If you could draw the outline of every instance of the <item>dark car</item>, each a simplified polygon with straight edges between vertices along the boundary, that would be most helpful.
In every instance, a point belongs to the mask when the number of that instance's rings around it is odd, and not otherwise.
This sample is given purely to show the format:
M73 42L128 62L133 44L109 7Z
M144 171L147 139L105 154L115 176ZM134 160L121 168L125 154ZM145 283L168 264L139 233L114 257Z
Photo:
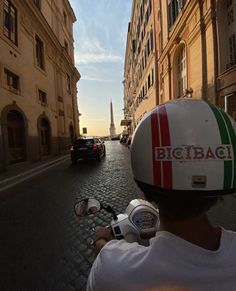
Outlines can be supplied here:
M104 157L106 153L105 145L103 141L102 142L99 138L91 137L83 137L75 140L74 144L71 147L71 159L72 163L76 163L78 159L97 159L99 162L103 156Z

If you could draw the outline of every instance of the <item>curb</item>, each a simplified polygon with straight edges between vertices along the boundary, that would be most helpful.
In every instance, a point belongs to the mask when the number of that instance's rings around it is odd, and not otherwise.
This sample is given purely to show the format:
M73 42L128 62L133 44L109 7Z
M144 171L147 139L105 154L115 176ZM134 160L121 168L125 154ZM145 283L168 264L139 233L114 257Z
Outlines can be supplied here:
M29 170L24 171L23 173L17 174L11 177L5 178L7 179L0 180L0 192L1 192L10 188L26 180L43 172L50 168L55 166L63 162L68 159L69 159L69 156L67 155L56 159L52 161L46 162L38 166L36 166L32 168Z

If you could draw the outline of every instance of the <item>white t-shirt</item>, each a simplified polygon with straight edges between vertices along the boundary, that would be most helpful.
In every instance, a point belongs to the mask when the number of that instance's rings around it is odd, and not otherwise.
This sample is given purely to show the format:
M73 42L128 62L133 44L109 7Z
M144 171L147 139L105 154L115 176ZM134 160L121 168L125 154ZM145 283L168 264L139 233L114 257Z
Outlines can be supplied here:
M136 243L128 243L123 240L113 240L107 243L95 260L88 279L87 287L87 291L93 290L100 291L122 291L126 290L131 291L138 291L142 290L149 291L171 291L197 290L200 291L227 291L236 290L236 233L222 229L220 248L216 251L212 251L204 249L170 233L165 231L159 231L154 238L151 239L150 246L146 247L140 245Z

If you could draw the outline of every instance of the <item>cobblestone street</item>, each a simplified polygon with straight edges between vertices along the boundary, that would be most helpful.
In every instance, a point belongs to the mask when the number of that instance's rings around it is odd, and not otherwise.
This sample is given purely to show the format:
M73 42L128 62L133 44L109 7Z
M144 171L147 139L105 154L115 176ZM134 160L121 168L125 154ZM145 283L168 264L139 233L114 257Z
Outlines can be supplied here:
M75 216L73 207L76 201L84 197L96 197L105 205L110 204L118 214L124 211L129 201L134 198L143 197L133 181L130 165L129 149L116 141L106 142L106 158L100 162L95 161L83 162L72 165L69 159L45 172L0 194L0 246L1 250L0 257L0 291L19 290L50 290L61 291L84 290L91 265L95 257L89 243L93 227L110 223L112 216L103 210L95 216L79 218ZM217 224L221 224L227 228L236 230L236 199L232 197L225 199L224 203L211 211L210 217Z
M95 197L105 204L112 205L117 213L123 212L129 201L141 195L132 178L129 157L129 149L116 141L106 142L106 158L99 163L97 161L79 162L73 166L69 160L56 167L1 194L0 199L0 245L1 249L0 260L0 290L84 290L88 273L95 257L88 243L91 237L92 227L102 225L108 225L112 218L111 214L102 211L95 216L79 218L75 216L73 207L76 200L86 197Z

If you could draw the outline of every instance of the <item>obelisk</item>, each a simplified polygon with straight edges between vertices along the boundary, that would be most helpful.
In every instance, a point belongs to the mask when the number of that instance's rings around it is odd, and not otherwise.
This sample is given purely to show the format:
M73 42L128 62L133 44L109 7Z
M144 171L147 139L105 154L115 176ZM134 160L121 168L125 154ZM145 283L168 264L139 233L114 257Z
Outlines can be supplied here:
M114 123L113 112L113 108L112 101L110 101L110 115L111 119L110 126L110 138L114 137L116 134L116 129Z

